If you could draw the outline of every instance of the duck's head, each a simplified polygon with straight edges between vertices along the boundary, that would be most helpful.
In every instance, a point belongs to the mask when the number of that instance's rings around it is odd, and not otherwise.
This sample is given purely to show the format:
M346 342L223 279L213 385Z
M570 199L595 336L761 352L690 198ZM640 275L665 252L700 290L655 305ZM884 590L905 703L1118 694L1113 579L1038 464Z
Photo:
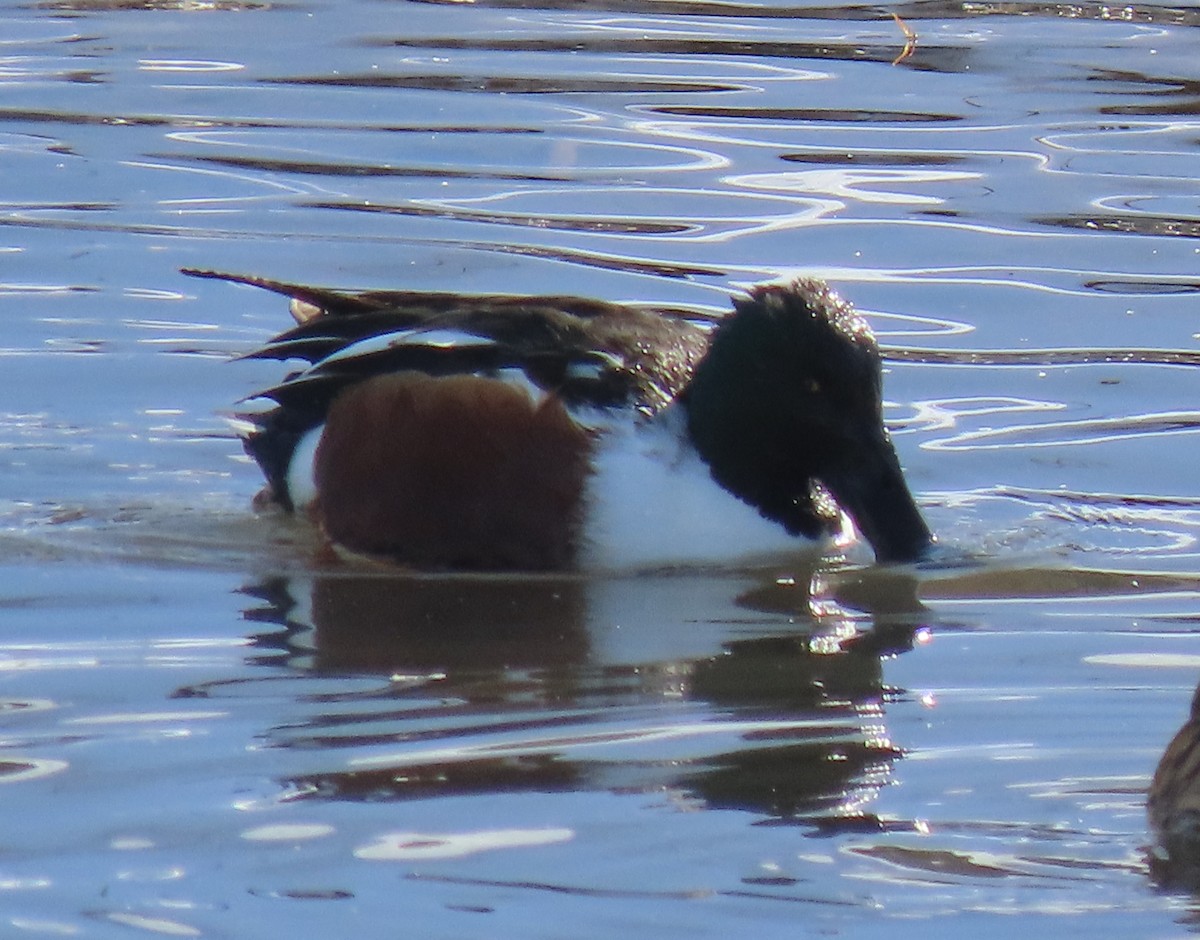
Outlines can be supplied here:
M801 279L789 283L760 286L735 304L736 310L718 327L684 397L691 437L719 483L795 534L816 537L834 530L838 516L830 505L830 495L871 544L880 562L909 562L922 558L934 540L910 493L882 417L880 355L868 323L821 280Z

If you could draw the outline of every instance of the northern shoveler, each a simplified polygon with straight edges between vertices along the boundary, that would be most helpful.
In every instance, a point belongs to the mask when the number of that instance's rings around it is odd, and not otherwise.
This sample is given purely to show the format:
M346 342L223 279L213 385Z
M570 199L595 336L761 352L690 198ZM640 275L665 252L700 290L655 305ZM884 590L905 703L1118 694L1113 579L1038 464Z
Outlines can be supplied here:
M847 515L883 563L921 559L934 540L912 497L882 419L880 354L867 323L825 283L812 279L757 286L723 318L564 296L525 297L403 292L350 293L189 269L187 274L253 285L289 296L296 325L248 356L309 363L260 395L272 406L251 418L244 446L266 474L269 497L286 508L307 511L334 545L420 567L476 569L604 568L727 562L796 547L798 538L829 541L850 537Z

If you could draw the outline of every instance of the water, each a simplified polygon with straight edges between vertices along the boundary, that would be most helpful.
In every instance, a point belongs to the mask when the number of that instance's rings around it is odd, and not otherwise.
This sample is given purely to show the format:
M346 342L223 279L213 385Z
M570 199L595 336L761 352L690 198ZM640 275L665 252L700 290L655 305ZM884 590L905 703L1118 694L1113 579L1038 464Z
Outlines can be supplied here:
M1194 7L925 2L889 7L668 3L201 2L49 0L0 8L0 479L0 779L7 809L0 858L0 934L18 936L325 937L352 927L362 937L866 936L1171 935L1200 921L1188 892L1158 885L1149 870L1143 790L1199 679L1198 320ZM332 286L571 293L723 310L734 288L795 271L827 277L868 314L888 352L887 415L911 485L943 543L980 561L902 575L871 569L862 551L812 570L795 558L759 571L679 572L633 578L419 578L326 564L304 527L249 511L259 480L221 415L280 373L277 363L227 362L286 325L279 298L177 274L189 265Z

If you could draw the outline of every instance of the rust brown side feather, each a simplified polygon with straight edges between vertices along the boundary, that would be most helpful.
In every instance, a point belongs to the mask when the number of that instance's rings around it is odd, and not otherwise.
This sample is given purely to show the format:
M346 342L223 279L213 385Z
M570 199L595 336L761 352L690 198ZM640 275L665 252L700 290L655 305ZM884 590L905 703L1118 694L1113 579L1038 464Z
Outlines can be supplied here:
M315 458L316 518L331 540L350 549L428 568L553 569L569 566L575 555L592 443L589 434L573 422L560 400L552 395L537 405L525 391L498 380L466 375L435 377L413 371L378 376L350 386L333 402Z

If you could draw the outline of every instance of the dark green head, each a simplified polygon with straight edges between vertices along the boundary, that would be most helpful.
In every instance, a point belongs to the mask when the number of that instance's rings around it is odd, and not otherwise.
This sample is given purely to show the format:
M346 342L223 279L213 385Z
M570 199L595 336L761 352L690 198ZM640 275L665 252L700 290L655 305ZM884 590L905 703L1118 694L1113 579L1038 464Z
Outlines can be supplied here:
M919 559L934 541L908 489L882 418L880 354L870 328L852 307L820 280L800 279L790 283L756 287L747 298L735 302L735 312L715 331L707 355L698 366L685 396L690 434L718 482L794 534L815 537L833 530L838 520L827 504L830 493L885 563Z

